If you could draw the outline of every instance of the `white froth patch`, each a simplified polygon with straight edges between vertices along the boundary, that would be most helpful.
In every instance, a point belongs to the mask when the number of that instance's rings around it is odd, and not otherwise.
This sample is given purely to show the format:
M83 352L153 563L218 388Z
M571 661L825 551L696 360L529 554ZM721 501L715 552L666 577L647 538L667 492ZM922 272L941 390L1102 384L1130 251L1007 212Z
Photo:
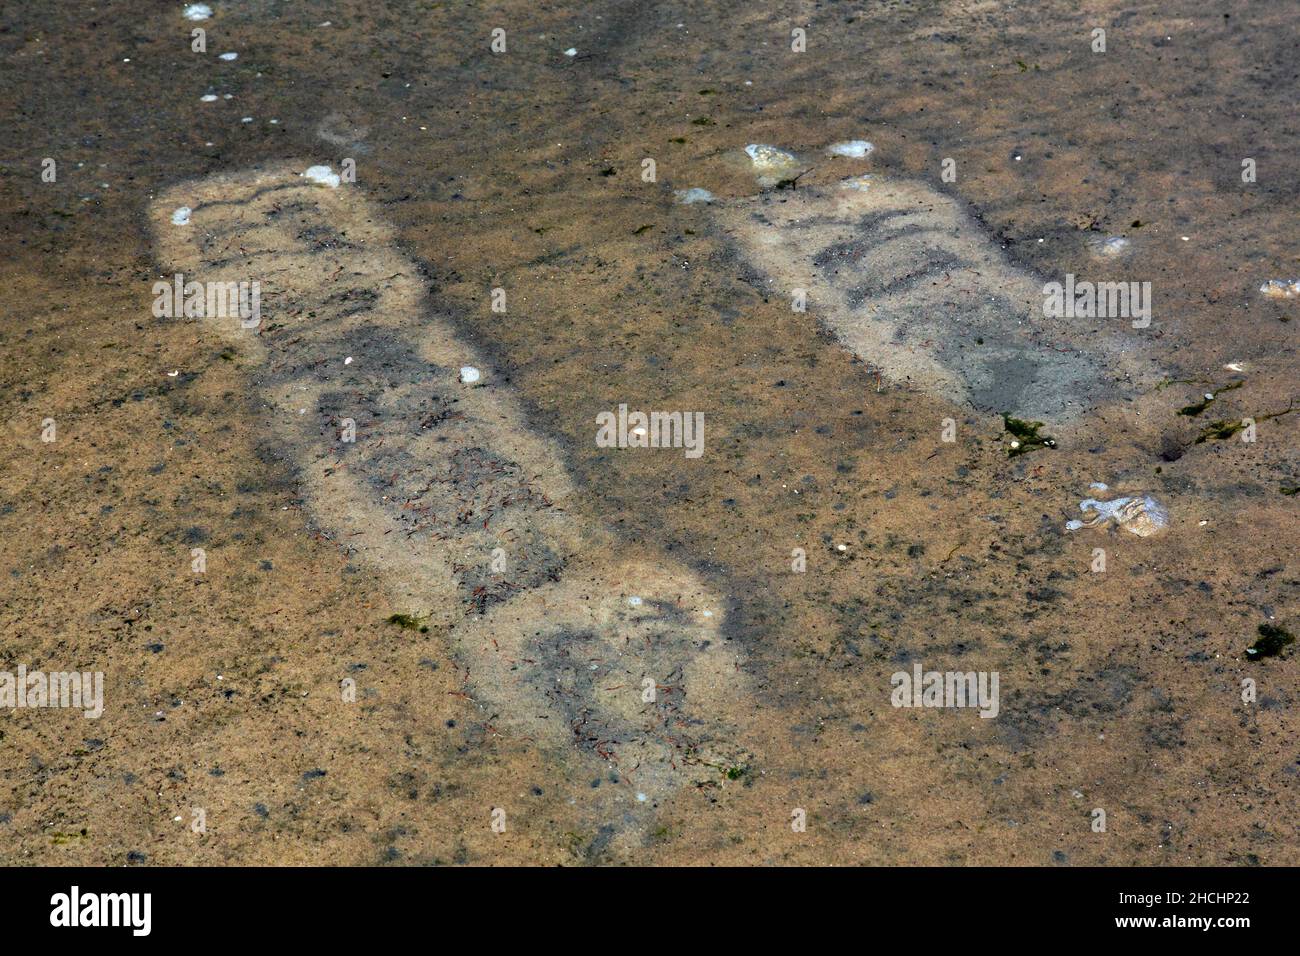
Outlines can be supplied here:
M873 151L875 147L872 143L864 140L851 140L833 144L827 147L827 152L832 155L854 158L863 158Z
M745 152L749 157L754 168L759 171L775 171L789 168L798 165L799 161L793 154L773 146L765 144L750 144L745 147Z
M459 371L459 377L461 382L467 384L473 384L481 380L482 374L480 370L473 366L462 366Z
M192 209L186 205L178 208L172 213L170 221L175 225L189 225Z
M1067 530L1074 531L1084 528L1103 526L1112 522L1119 527L1143 537L1151 535L1165 528L1168 523L1168 511L1150 495L1120 497L1107 502L1090 498L1080 502L1080 510L1089 516L1084 520L1071 520L1066 523Z
M189 4L183 9L182 13L185 19L193 21L199 21L207 19L211 17L213 12L211 7L206 4Z
M709 191L705 189L697 187L693 187L685 190L676 190L674 194L679 203L688 205L699 203L711 203L715 201L715 196Z
M1284 298L1289 299L1300 296L1300 279L1285 280L1281 279L1273 279L1265 282L1260 288L1260 292L1269 298Z
M324 165L318 165L307 168L302 174L308 181L333 188L337 188L340 184L340 176L332 171L331 167Z

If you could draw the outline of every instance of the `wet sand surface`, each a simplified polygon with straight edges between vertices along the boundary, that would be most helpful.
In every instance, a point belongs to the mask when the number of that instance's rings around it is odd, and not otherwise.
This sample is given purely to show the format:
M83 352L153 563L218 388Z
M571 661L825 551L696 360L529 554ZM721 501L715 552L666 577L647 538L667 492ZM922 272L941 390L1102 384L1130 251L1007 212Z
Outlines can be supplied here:
M1298 864L1295 644L1265 661L1247 658L1261 624L1299 630L1297 423L1295 358L1296 300L1261 295L1262 282L1298 275L1294 14L1283 4L829 4L213 3L210 19L186 21L181 3L19 4L0 14L5 136L0 139L0 397L9 450L0 462L1 669L104 671L104 716L55 709L0 712L0 858L10 864ZM1119 318L1061 320L1060 336L1004 334L1053 369L1075 406L1043 421L1056 446L1013 455L996 388L981 402L902 373L907 356L965 370L983 361L939 269L889 276L935 307L933 334L900 338L888 363L843 335L857 301L830 302L811 278L806 312L791 309L792 282L736 225L746 210L813 201L860 175L954 203L963 253L993 270L968 287L1002 295L1066 277L1152 283L1150 328ZM153 316L153 283L182 268L167 212L193 193L195 242L233 223L219 191L253 170L340 167L357 164L325 234L277 233L362 274L355 242L406 275L397 306L372 310L365 343L341 336L317 357L326 315L288 300L326 301L333 268L298 284L266 275L261 328ZM379 483L374 445L336 448L333 420L285 425L276 359L353 376L359 415L403 444L393 491L407 502L439 466L418 429L457 388L457 348L488 374L448 433L543 465L533 517L512 523L531 535L518 579L483 573L495 542L480 528L451 556L430 524L398 547L355 548L347 537L403 518L379 490L354 508L347 495ZM640 595L665 623L650 638L688 662L726 653L695 685L660 658L660 722L583 673L572 649L644 631ZM705 452L598 446L596 415L619 407L704 413ZM891 706L891 674L923 669L999 673L999 712ZM1168 512L1168 527L1147 538L1109 525L1066 531L1082 499L1151 494ZM769 143L797 156L797 181L760 186L744 146ZM541 723L588 715L610 732L594 740ZM501 486L475 472L452 476L481 507ZM403 384L365 365L382 331ZM531 677L494 656L511 639L533 657ZM276 244L247 249L246 279L285 251ZM1255 441L1198 436L1253 417ZM860 138L875 146L864 158L826 155L826 145ZM184 266L216 275L218 256L197 250ZM330 485L330 460L371 455ZM715 201L682 205L674 191L707 188ZM849 270L863 261L852 242L836 252ZM189 50L193 27L207 29L207 53ZM376 271L355 286L383 295Z

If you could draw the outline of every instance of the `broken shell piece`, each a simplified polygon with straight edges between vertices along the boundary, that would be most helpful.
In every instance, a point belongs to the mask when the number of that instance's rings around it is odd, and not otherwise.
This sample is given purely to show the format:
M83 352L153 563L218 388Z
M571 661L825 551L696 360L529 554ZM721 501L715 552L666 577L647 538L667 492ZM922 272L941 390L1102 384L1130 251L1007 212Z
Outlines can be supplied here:
M787 178L802 165L799 159L791 153L773 146L764 144L749 144L744 148L751 161L753 170L759 174L758 181L761 186L772 186Z
M689 205L699 203L712 203L715 199L714 195L709 191L705 189L697 187L693 187L685 190L676 190L674 194L678 202L682 204Z
M461 382L465 384L473 384L477 382L481 379L481 373L479 369L473 366L462 366L459 371L459 377Z
M1294 298L1300 295L1300 279L1283 280L1279 279L1272 279L1265 282L1260 288L1260 292L1269 298Z
M1168 511L1150 495L1138 495L1117 498L1111 501L1102 501L1095 499L1085 499L1080 504L1080 510L1091 515L1083 520L1073 519L1066 524L1066 529L1072 531L1106 524L1113 520L1116 525L1139 536L1145 537L1153 535L1168 526Z
M1111 236L1104 238L1093 239L1091 244L1095 254L1106 257L1118 257L1125 254L1129 249L1130 241L1122 236Z
M842 180L840 184L841 188L863 191L867 190L870 186L873 177L865 174Z
M832 155L854 158L863 158L873 151L875 147L872 143L864 140L850 140L852 141L839 142L827 147L827 152Z
M798 160L793 154L770 145L762 144L750 144L745 147L745 151L750 158L755 169L762 171L774 171L784 168L798 165Z
M330 166L324 165L318 165L307 168L301 175L311 182L327 186L331 188L338 188L341 180L339 174L333 172Z

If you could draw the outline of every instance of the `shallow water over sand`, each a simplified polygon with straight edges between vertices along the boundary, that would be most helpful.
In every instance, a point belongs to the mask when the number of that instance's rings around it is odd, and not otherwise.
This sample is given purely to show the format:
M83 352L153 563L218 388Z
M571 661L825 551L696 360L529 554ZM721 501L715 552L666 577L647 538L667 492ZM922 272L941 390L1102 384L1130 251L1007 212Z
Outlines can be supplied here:
M75 4L10 10L4 62L43 84L5 83L0 397L11 442L0 477L3 664L103 670L107 706L97 722L54 709L2 716L0 823L9 862L652 863L1297 863L1294 657L1247 658L1260 623L1300 627L1296 574L1295 301L1259 288L1296 273L1295 75L1286 7L1155 3L1086 13L985 3L865 8L603 4L561 11L514 3L483 8L345 4L212 4L210 54L191 54L181 4L108 17L91 32ZM342 165L356 161L329 218L291 207L265 224L203 206L254 169ZM150 314L152 283L183 269L263 281L264 327L249 333ZM1152 283L1151 327L1113 316L1064 327L1031 313L1037 288L1066 278ZM891 704L891 676L922 669L1000 674L998 714ZM704 414L704 451L599 445L596 416L619 408ZM1155 496L1170 518L1157 538L1100 526L1068 532L1083 497ZM920 233L883 243L864 221L894 188L930 204ZM757 213L846 232L772 252L739 225ZM796 182L758 184L746 144L775 144L800 158ZM497 526L458 520L456 496L501 513L511 576L491 571ZM1056 444L1015 455L1002 413L1039 421ZM434 433L495 454L443 464ZM609 739L665 773L643 788ZM809 260L806 310L791 308L799 256ZM333 418L355 420L360 438L343 448ZM858 139L875 147L847 157L825 147ZM1096 23L1108 26L1108 53L1088 49ZM790 51L790 28L807 27L807 52ZM207 834L188 829L194 806L206 808ZM45 156L58 161L57 182L39 180ZM873 303L891 326L859 324ZM589 710L596 739L573 732Z

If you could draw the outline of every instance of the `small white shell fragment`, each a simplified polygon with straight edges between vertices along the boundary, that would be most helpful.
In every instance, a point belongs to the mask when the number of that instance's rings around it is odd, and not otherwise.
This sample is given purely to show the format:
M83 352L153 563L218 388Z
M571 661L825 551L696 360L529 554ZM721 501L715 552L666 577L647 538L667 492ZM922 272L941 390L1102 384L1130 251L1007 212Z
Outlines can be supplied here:
M777 171L794 167L799 165L799 161L793 154L770 145L762 144L750 144L745 147L745 151L749 157L755 169L761 171Z
M1260 288L1260 292L1269 298L1284 298L1288 299L1300 296L1300 279L1285 280L1281 279L1272 279L1265 282Z
M874 151L874 144L864 140L851 140L833 144L827 147L827 152L832 155L854 158L862 158Z
M634 595L627 598L627 604L634 607L642 605L643 599L639 596Z
M345 366L350 365L353 361L353 357L349 356L344 359Z
M219 59L227 62L236 60L238 57L238 52L226 52L219 55Z
M467 384L472 384L478 382L481 378L481 373L479 369L473 366L462 366L459 371L459 377L461 382Z
M840 183L841 188L863 191L867 190L871 185L873 177L869 175L861 175L844 179Z
M564 55L571 57L575 57L578 52L576 48L569 48L568 50L564 51Z
M1232 362L1224 365L1224 369L1236 372L1240 372L1244 371L1244 364L1240 362Z
M187 5L182 12L185 19L193 21L199 21L210 18L213 12L211 7L206 4L196 3Z
M311 166L303 172L303 177L312 182L328 186L332 188L337 188L341 182L338 174L333 172L329 166L323 165Z
M217 101L219 97L215 94L206 94L200 97L200 102L213 102Z
M674 194L678 202L682 204L689 205L699 203L711 203L715 201L715 196L709 191L705 189L697 187L693 187L685 190L676 190Z
M1086 499L1080 503L1080 511L1093 513L1083 520L1074 519L1066 523L1066 528L1071 531L1103 525L1113 521L1120 527L1136 535L1144 537L1151 536L1164 529L1168 524L1168 511L1148 494L1116 498L1110 501L1102 501L1095 499Z
M173 225L188 225L190 222L190 218L193 210L187 206L177 207L172 214L170 220Z

